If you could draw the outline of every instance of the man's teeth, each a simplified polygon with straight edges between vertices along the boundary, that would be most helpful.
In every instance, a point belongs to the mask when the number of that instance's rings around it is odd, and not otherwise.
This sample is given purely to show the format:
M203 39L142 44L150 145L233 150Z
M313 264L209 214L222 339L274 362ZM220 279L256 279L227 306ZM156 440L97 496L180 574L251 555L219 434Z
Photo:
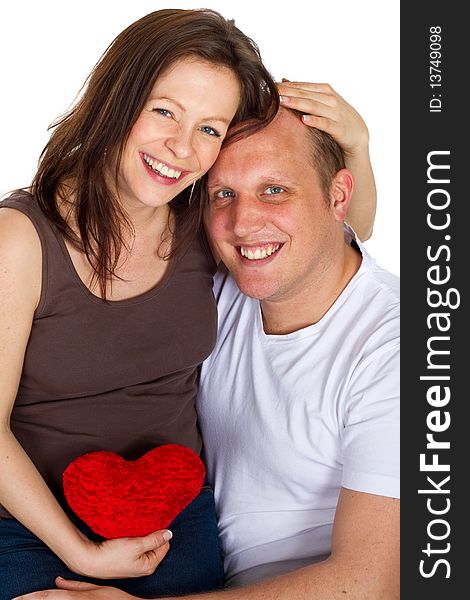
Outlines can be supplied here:
M175 170L168 167L163 163L155 161L147 155L145 153L143 157L146 164L154 171L160 175L168 178L177 179L181 176L182 171Z
M269 256L270 256L280 248L281 244L270 244L266 246L253 248L241 247L240 248L241 255L249 260L257 260L264 259Z

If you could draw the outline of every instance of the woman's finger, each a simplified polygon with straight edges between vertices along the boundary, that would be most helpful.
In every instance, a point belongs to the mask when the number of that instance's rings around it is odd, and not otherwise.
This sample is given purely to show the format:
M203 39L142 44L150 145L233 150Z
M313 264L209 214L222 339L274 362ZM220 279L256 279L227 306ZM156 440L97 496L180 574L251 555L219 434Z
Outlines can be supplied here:
M332 120L337 120L338 116L338 111L333 107L327 105L321 102L319 102L311 98L306 98L287 96L281 96L281 104L286 107L292 109L305 113L331 119Z
M168 543L168 542L172 537L172 532L169 530L160 530L162 531L157 531L142 537L137 540L143 546L139 547L139 551L141 548L143 552L148 552L156 550L161 547Z
M302 120L307 126L316 128L329 134L334 137L338 135L338 124L332 120L314 115L303 115Z
M340 105L341 101L340 97L335 95L320 93L322 92L315 92L303 89L294 89L279 87L279 92L281 97L299 98L310 99L319 103L332 107Z
M323 83L301 82L293 82L284 80L276 85L286 87L292 90L306 90L306 91L324 94L331 95L336 95L335 90L329 84Z

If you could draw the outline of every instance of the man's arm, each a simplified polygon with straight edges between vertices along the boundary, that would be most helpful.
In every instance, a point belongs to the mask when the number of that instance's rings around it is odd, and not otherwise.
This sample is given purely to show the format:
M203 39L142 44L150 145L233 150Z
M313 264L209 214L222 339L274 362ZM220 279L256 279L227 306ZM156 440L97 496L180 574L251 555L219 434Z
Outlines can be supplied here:
M330 557L326 560L251 586L223 591L185 597L181 600L331 600L348 598L350 600L397 600L399 596L399 500L371 494L357 492L343 488L340 494L333 527L332 549ZM61 590L34 593L22 596L22 600L134 600L134 597L114 588L94 586L86 583L58 581Z
M395 600L399 598L399 500L349 490L342 488L333 526L332 552L327 560L252 586L209 594L185 597L185 600L329 600L348 598L350 600Z

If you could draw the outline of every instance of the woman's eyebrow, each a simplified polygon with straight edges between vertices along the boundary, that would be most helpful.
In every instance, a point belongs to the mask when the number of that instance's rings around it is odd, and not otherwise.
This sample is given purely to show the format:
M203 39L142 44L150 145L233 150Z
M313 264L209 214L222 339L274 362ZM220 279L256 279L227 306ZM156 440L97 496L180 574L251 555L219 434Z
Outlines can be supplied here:
M161 100L168 101L178 106L181 110L186 112L186 107L177 100L175 99L163 96L151 96L148 100L153 101ZM219 121L229 125L232 120L228 118L223 116L209 116L201 118L201 121Z

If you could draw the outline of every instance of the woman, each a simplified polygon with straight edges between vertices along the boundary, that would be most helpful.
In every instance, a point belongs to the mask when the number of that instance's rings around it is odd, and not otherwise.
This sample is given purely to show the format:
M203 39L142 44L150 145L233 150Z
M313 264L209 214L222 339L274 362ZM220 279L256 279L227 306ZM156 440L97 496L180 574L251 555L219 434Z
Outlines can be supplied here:
M127 28L115 39L91 74L87 87L75 107L56 124L29 191L17 192L0 205L0 306L0 344L3 359L0 375L0 506L0 572L9 574L0 582L1 599L51 587L56 575L110 583L136 595L155 596L208 590L223 584L212 498L207 489L172 523L172 550L160 565L169 548L167 534L161 531L145 537L102 541L73 517L62 498L61 473L78 455L105 448L130 460L167 441L186 445L199 453L201 446L194 406L197 367L210 352L215 338L216 314L211 288L215 265L201 229L198 183L214 162L230 126L241 123L245 134L267 124L277 112L278 92L253 43L230 23L212 11L165 10L149 14ZM326 129L351 123L359 129L352 147L366 130L360 118L330 88L285 83L281 88L287 104L304 112L315 112ZM351 159L368 164L367 145L359 144L360 151L351 153ZM362 178L368 187L373 181L371 173Z

